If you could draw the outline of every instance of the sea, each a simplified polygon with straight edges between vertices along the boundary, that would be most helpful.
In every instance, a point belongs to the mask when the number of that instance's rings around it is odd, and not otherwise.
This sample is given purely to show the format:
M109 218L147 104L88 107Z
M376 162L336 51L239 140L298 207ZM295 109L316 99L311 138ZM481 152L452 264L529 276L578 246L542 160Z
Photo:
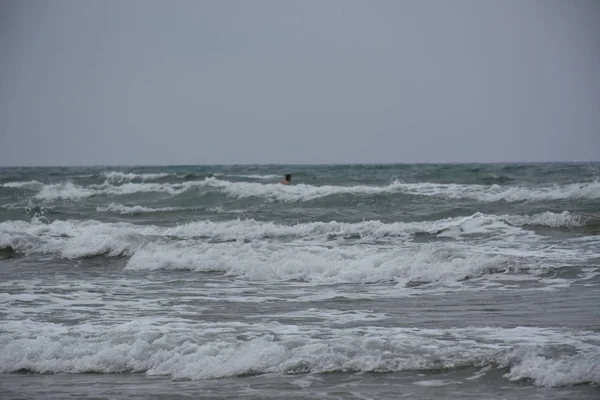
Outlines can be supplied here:
M600 399L600 163L506 164L302 165L37 167L0 169L0 399L440 399ZM291 185L279 183L287 173L292 174Z

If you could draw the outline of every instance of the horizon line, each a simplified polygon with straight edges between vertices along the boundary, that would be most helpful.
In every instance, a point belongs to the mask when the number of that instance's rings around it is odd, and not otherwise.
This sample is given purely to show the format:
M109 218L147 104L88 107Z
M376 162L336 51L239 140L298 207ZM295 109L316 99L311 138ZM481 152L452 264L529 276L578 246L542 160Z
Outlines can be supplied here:
M335 163L239 163L207 164L108 164L71 164L23 165L0 165L1 169L12 168L89 168L112 167L226 167L273 166L313 166L317 167L328 166L382 166L405 165L491 165L499 164L510 165L520 164L524 165L545 164L585 164L600 163L600 160L572 161L563 160L561 161L522 161L458 162L445 161L441 162L426 161L420 162L357 162Z

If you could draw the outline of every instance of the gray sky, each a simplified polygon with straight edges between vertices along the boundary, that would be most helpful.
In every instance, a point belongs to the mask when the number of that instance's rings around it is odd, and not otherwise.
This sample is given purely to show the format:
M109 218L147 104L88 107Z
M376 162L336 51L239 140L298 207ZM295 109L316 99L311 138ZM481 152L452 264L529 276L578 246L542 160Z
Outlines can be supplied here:
M181 164L399 162L431 162L600 160L600 2L596 0L414 0L190 1L0 0L0 165Z

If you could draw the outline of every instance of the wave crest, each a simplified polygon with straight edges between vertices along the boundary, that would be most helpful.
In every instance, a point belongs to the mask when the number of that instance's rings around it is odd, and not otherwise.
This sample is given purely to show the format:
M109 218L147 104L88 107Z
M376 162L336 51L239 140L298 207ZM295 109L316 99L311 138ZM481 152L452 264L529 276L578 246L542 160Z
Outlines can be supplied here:
M173 212L183 210L183 208L177 207L171 207L151 208L137 205L135 206L127 206L115 203L112 203L106 206L100 206L96 208L96 212L106 213L108 212L113 213L117 213L123 215L133 215L150 213L167 212Z
M131 173L126 173L118 171L107 171L102 173L102 174L108 182L115 183L119 183L137 181L141 181L154 180L164 178L171 175L167 173L145 173L141 174Z
M421 233L455 238L468 237L474 233L485 234L485 239L513 237L520 241L532 235L518 227L536 224L552 227L576 227L585 226L585 221L578 215L564 212L559 214L545 213L528 216L497 216L478 213L465 217L457 217L434 221L385 223L378 221L365 221L357 223L327 222L302 223L291 225L262 222L250 219L216 222L204 220L171 227L160 227L152 225L137 225L129 223L104 223L92 220L86 221L56 220L48 224L35 219L31 222L19 221L7 221L0 224L0 247L10 248L23 253L54 253L63 254L64 248L72 248L66 253L73 257L93 254L97 242L114 243L117 254L130 254L137 249L140 239L153 240L157 238L204 239L219 241L244 241L262 239L304 239L320 245L326 244L336 239L369 243L385 239L407 241ZM153 212L159 209L129 207L118 204L113 204L100 210L120 213ZM105 251L94 254L114 253L111 246L98 246ZM135 238L132 245L127 240L130 236ZM213 212L226 212L216 208ZM131 252L122 250L131 247Z
M0 223L0 248L24 254L54 254L62 258L73 259L100 255L129 257L125 268L141 270L182 269L205 272L216 271L250 280L300 280L320 282L354 282L358 283L394 281L405 284L412 282L455 281L519 269L539 271L541 261L567 263L570 255L559 249L555 251L541 245L540 236L530 231L511 226L503 221L503 217L476 214L472 216L427 222L386 224L376 220L357 223L314 223L283 225L247 220L220 222L202 221L171 227L90 221L55 221L49 223L15 221ZM423 242L415 236L421 233L452 238L453 242L441 241ZM579 262L585 257L594 257L588 251L573 249L571 258ZM478 240L477 251L473 249L473 232L484 237ZM350 243L354 246L331 246Z
M41 184L35 181L4 184L4 187L24 188L38 191L34 198L46 201L61 200L78 200L97 195L110 195L114 196L153 192L175 195L191 190L201 189L221 192L232 198L261 198L271 201L296 202L310 201L321 198L338 195L371 196L385 194L399 194L417 196L442 197L456 199L469 199L487 203L500 202L532 202L556 200L581 199L595 200L600 198L600 182L576 183L561 186L535 187L468 185L458 184L418 183L405 183L395 180L385 186L364 185L342 186L327 185L317 186L300 183L289 185L282 185L278 183L235 182L209 177L202 180L168 183L132 182L129 176L115 175L118 186L108 180L102 185L79 186L69 182L50 184Z
M215 324L202 321L191 324L165 320L158 332L153 320L141 318L132 321L108 327L102 325L66 326L47 323L36 323L28 320L6 322L3 327L2 340L7 344L0 349L0 373L26 371L38 373L110 373L143 372L148 375L169 376L176 379L200 380L270 373L289 374L341 372L359 372L438 371L442 369L459 369L469 365L480 369L478 376L493 368L508 368L504 377L510 380L530 379L539 386L554 387L587 383L600 384L600 350L589 342L600 340L596 332L569 332L555 329L518 327L503 328L426 329L369 327L367 336L362 328L328 328L308 326L300 330L295 326L272 324L258 327L245 324ZM555 344L564 343L565 337L569 344L567 349L557 350ZM241 331L248 339L239 339ZM503 342L494 341L499 336Z

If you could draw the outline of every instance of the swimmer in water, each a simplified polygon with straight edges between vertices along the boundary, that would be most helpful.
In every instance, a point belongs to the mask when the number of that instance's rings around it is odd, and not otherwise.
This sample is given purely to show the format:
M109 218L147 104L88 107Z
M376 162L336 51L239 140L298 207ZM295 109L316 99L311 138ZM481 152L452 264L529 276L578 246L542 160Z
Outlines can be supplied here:
M279 183L283 184L290 184L291 180L291 174L286 174L284 180Z

